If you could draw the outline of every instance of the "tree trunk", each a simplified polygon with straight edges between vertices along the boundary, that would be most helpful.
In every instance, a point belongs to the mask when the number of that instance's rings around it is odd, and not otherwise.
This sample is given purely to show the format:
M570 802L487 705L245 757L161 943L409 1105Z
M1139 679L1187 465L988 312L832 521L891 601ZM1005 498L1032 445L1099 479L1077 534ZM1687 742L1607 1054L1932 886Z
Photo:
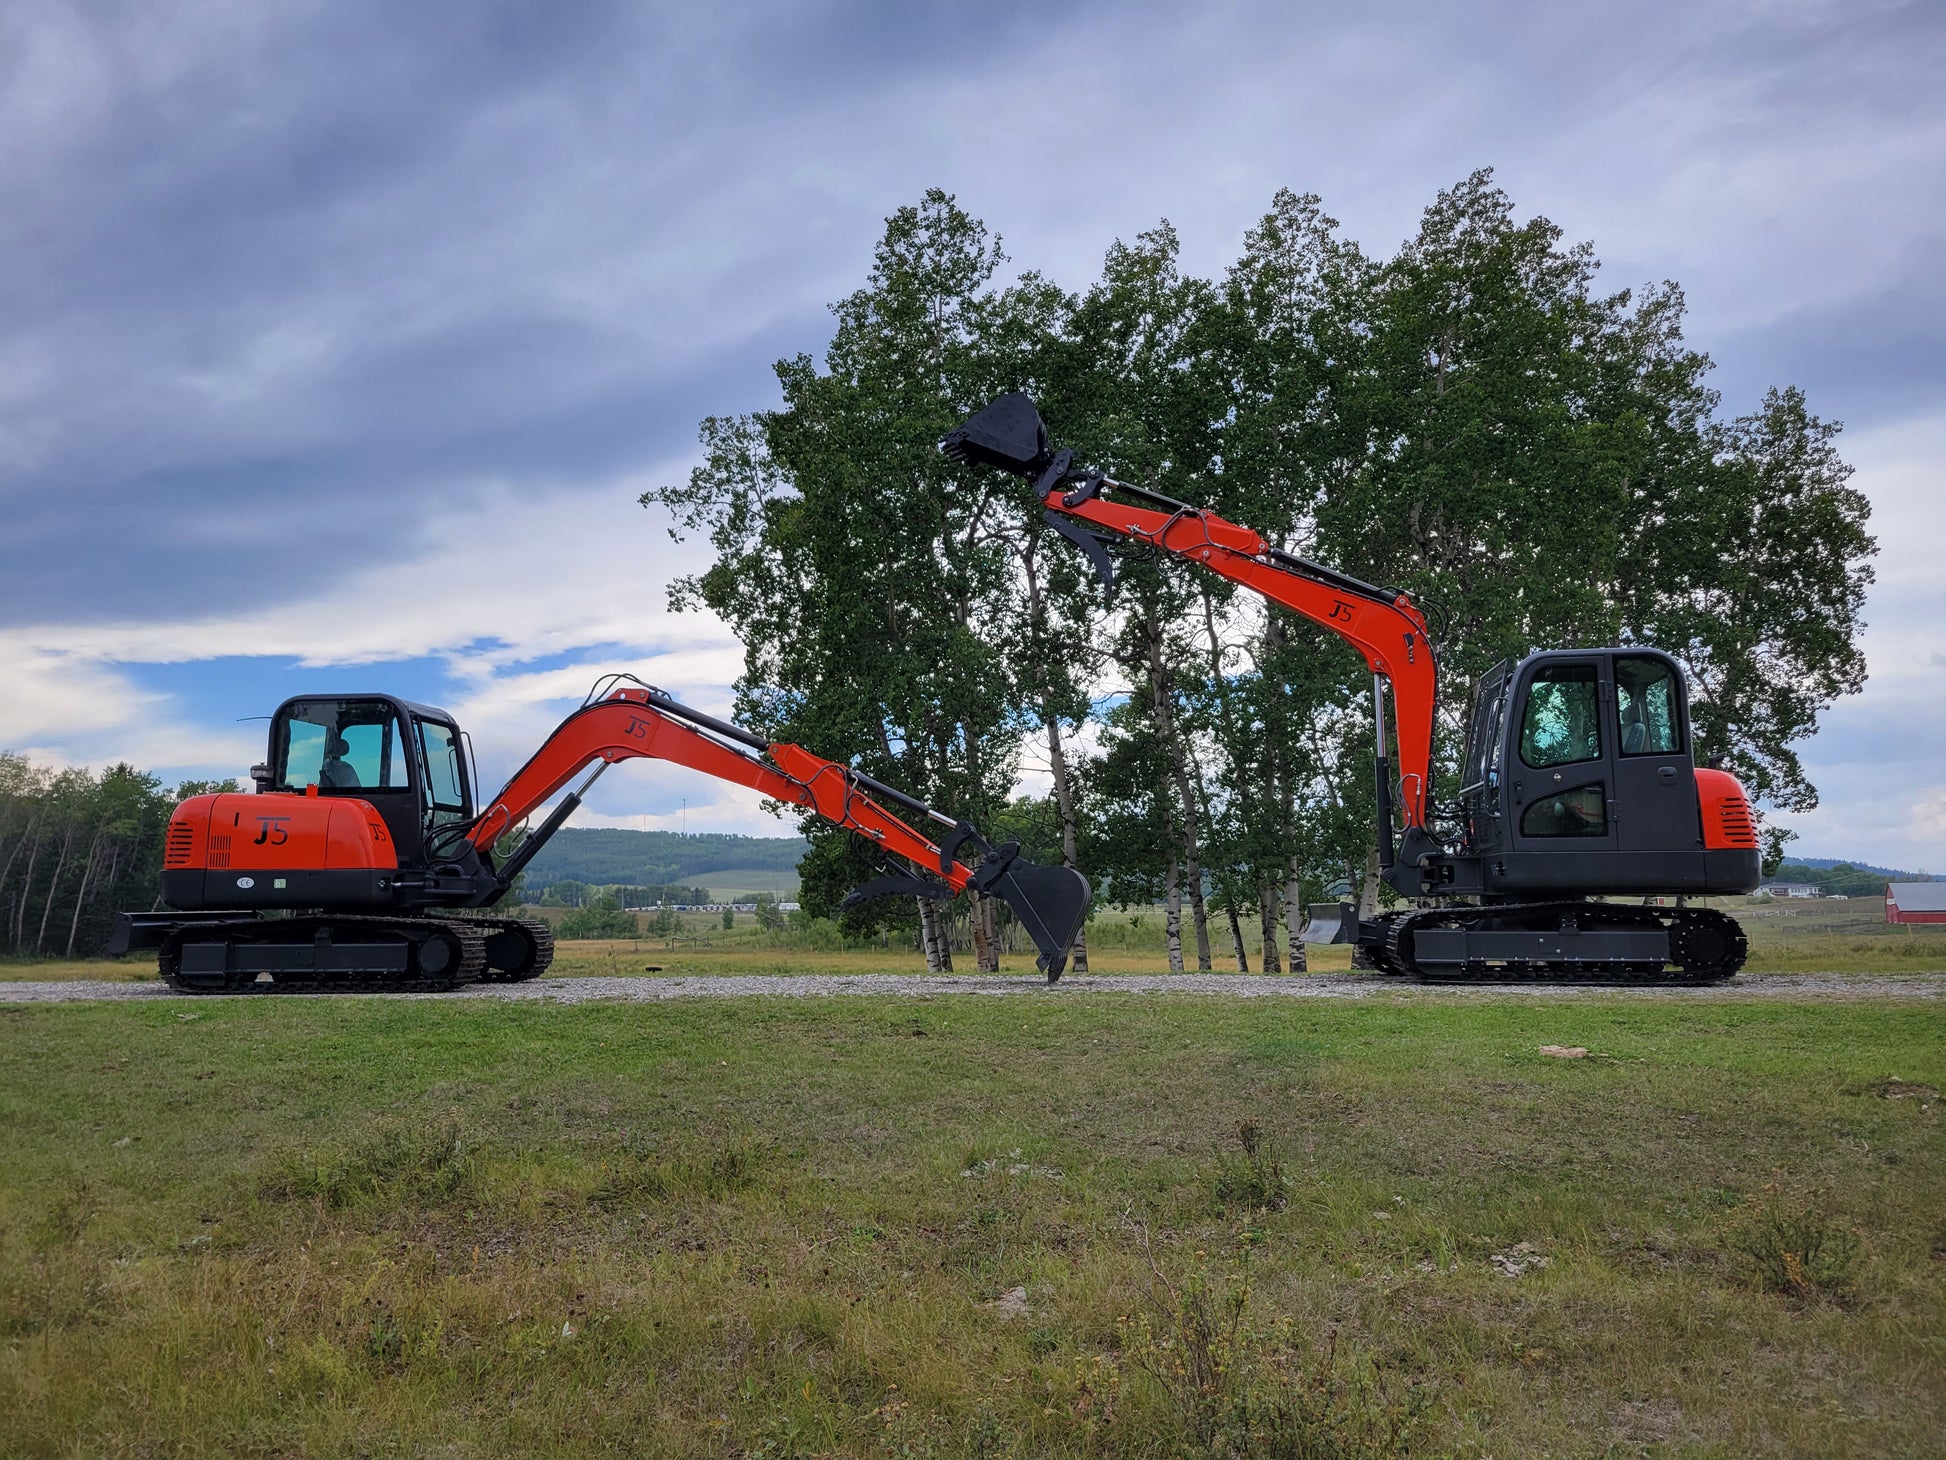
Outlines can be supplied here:
M76 940L87 893L102 850L102 841L107 832L105 822L97 831L92 839L86 859L82 881L77 894L64 956L68 959L73 959Z
M1066 760L1058 716L1046 712L1044 707L1051 772L1060 821L1063 866L1077 867L1078 832L1071 775ZM1075 974L1085 975L1089 970L1084 924L1074 940L1070 965Z
M12 867L23 845L37 841L39 816L37 811L29 820L19 837L15 840L4 865L0 867L0 887L5 887L10 876ZM0 931L11 929L13 935L11 940L14 951L18 951L19 932L16 919L14 918L15 904L10 901L8 909L9 916L4 922L0 922ZM30 855L28 877L31 878L32 859ZM24 893L19 904L24 907Z
M1358 903L1358 916L1361 922L1376 916L1379 900L1380 870L1378 849L1373 848L1368 855ZM1355 929L1353 933L1354 943L1351 965L1355 968L1371 968L1373 964L1362 948L1356 942Z
M1168 687L1168 677L1162 654L1162 633L1152 613L1146 620L1153 719L1170 752L1175 786L1180 804L1184 875L1187 882L1195 936L1199 971L1210 971L1213 967L1206 905L1203 891L1198 832L1198 806L1185 748L1176 727Z
M1370 920L1376 916L1379 904L1380 874L1379 851L1374 847L1368 854L1358 905L1358 915L1361 920Z
M39 956L43 950L48 924L53 911L60 881L71 854L74 838L74 824L70 823L63 837L60 851L44 904L34 947L35 956Z
M1224 903L1232 938L1237 973L1248 974L1249 969L1245 944L1242 932L1239 912L1234 892L1225 895Z
M1259 915L1262 943L1262 969L1265 974L1276 974L1282 971L1277 945L1277 917L1274 897L1270 886L1259 886L1258 895Z
M1172 858L1168 871L1165 898L1165 937L1169 972L1180 973L1184 971L1184 961L1181 932L1182 903L1179 881L1179 864Z
M1293 853L1290 860L1284 894L1287 940L1290 971L1295 974L1308 972L1307 950L1301 938L1303 918L1301 883L1297 856Z
M1065 754L1059 715L1054 712L1048 687L1043 680L1041 688L1041 710L1046 732L1051 777L1060 821L1063 866L1077 868L1078 832L1072 781ZM1031 545L1022 555L1029 595L1031 621L1037 640L1045 627L1046 618L1035 553ZM1084 926L1077 934L1071 951L1071 968L1074 974L1085 975L1089 970Z
M936 902L931 904L933 911L934 938L937 951L938 972L950 974L954 971L953 918L950 905Z
M976 893L971 915L971 930L976 956L977 971L984 974L998 973L1000 969L999 946L993 898Z
M11 943L12 950L16 953L22 952L24 937L24 921L31 893L41 840L37 828L29 849L29 855L15 912Z
M938 973L940 969L939 945L935 904L930 898L921 897L916 899L920 916L920 942L928 973Z

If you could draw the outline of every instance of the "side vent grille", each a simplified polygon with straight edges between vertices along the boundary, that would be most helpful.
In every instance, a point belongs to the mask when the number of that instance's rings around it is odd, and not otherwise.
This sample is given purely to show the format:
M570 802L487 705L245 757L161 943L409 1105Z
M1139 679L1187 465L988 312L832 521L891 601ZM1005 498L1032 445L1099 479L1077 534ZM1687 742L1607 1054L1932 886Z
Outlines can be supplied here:
M227 834L212 834L209 839L209 853L207 859L207 865L212 868L226 868L230 866L231 835Z
M165 852L165 866L172 868L189 866L193 856L196 837L194 828L189 822L172 822L167 832Z
M1727 846L1745 848L1757 848L1759 843L1747 804L1740 801L1724 800L1718 804L1719 823L1722 839Z

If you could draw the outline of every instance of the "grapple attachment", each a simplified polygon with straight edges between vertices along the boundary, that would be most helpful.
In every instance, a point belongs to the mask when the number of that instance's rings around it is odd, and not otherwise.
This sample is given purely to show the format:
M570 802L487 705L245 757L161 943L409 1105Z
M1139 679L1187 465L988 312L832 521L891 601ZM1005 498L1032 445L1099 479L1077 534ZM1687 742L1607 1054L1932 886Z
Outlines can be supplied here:
M1033 476L1051 459L1047 431L1031 398L1024 393L1014 392L1000 396L941 440L940 450L955 460L992 466L1017 475Z

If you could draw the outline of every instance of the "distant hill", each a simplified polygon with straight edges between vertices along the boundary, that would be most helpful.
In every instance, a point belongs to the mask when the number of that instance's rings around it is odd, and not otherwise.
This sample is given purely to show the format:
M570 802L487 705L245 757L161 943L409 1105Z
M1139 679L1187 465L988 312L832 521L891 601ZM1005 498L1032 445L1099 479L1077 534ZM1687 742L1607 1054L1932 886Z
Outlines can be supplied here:
M1786 862L1791 865L1819 870L1826 870L1843 865L1893 881L1913 881L1946 880L1946 875L1938 875L1894 869L1857 861L1791 855L1786 857Z
M594 885L656 886L674 883L710 885L715 881L709 874L734 869L738 882L769 872L791 879L808 846L801 837L763 838L715 834L684 835L672 832L603 828L566 828L559 832L526 868L527 886L536 890L568 879Z

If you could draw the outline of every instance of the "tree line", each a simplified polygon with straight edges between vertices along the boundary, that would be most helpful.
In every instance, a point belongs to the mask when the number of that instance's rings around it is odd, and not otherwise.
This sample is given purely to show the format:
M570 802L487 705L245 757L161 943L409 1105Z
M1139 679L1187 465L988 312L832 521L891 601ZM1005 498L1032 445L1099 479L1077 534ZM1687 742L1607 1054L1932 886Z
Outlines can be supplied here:
M1169 223L1107 248L1098 279L1077 293L1011 262L986 226L937 189L890 217L862 286L836 303L829 347L778 362L779 408L702 421L703 462L685 480L643 494L714 548L708 567L671 587L674 607L708 606L732 626L744 646L738 713L765 736L808 744L1082 868L1110 901L1165 903L1171 963L1295 959L1302 903L1339 878L1376 890L1368 691L1362 660L1314 625L1179 564L1125 559L1112 597L1045 525L1027 487L942 457L938 437L1002 391L1030 391L1059 441L1113 476L1247 524L1278 547L1410 593L1433 619L1445 672L1438 766L1451 789L1469 681L1531 647L1642 641L1674 651L1692 672L1698 757L1721 756L1766 807L1801 811L1817 803L1796 753L1823 708L1864 681L1858 622L1875 546L1830 424L1788 385L1731 415L1707 383L1708 357L1683 339L1684 295L1675 283L1603 292L1592 247L1527 218L1483 170L1438 195L1397 253L1376 257L1343 236L1317 197L1280 191L1220 276L1186 274ZM994 907L877 904L847 915L851 929L915 920L930 963L948 962L957 918L986 967L996 945ZM872 868L871 848L806 821L805 909L834 916L839 896ZM1010 803L1023 764L1044 777L1046 794Z
M237 789L234 782L187 781L168 791L156 777L119 762L98 773L82 768L54 769L33 764L20 754L0 752L0 949L13 956L93 956L107 943L116 912L157 908L164 836L170 814L180 799L205 792Z

